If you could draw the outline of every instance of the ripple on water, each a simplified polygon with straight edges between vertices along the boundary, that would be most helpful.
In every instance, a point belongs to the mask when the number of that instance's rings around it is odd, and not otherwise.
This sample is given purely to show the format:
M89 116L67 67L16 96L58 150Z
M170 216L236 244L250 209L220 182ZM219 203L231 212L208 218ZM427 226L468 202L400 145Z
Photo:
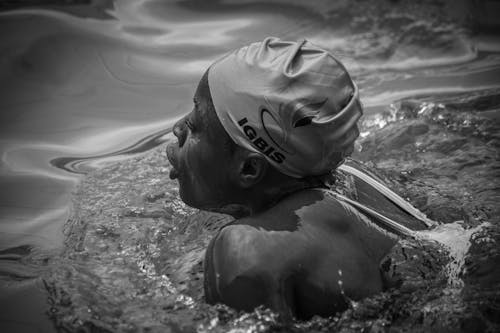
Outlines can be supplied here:
M391 6L378 2L319 1L308 3L298 1L255 3L211 2L210 6L190 1L172 3L156 0L135 1L124 0L105 11L109 20L81 19L55 11L34 9L0 14L2 31L14 32L2 35L1 87L3 92L1 120L2 183L10 186L2 202L14 213L0 220L14 230L1 233L10 246L29 243L47 247L54 246L69 206L69 197L78 179L61 170L91 173L81 185L74 200L74 217L66 224L64 252L45 274L55 322L69 330L83 327L110 330L152 329L164 332L165 328L210 331L278 329L285 331L327 331L370 328L376 330L391 325L395 330L452 327L466 331L498 323L498 258L498 153L498 92L483 89L499 85L498 38L470 37L468 31L450 20L448 14L465 3L455 1L424 3L402 0ZM450 271L463 281L463 288L458 288L438 269L447 263L438 250L404 242L393 254L393 259L414 264L414 268L398 266L407 283L396 289L359 302L338 316L285 326L277 321L275 314L262 308L244 316L222 306L211 307L202 303L202 258L205 245L219 226L228 221L226 217L194 211L180 203L175 185L169 181L161 148L128 161L122 158L164 142L160 137L140 139L167 129L173 119L190 108L193 86L209 62L229 50L271 34L288 39L309 38L340 56L360 85L364 104L382 111L380 119L364 126L363 153L357 156L431 218L451 224L447 226L462 242L461 251L451 248L451 253L461 262ZM8 253L5 278L30 275L29 261ZM468 19L478 21L477 13L492 1L462 12ZM408 95L413 97L396 103L391 111L384 106ZM45 266L42 259L32 259L35 267ZM489 25L494 26L491 15L483 11ZM451 222L463 220L464 231ZM470 248L463 260L464 247ZM34 310L40 314L43 305ZM120 164L108 164L120 159Z

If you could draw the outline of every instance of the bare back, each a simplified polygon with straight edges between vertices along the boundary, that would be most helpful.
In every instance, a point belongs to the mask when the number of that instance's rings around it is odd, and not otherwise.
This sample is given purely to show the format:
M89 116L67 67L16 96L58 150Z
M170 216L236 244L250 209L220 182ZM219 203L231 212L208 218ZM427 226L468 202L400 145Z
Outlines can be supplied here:
M336 199L325 190L313 189L294 193L263 213L239 220L222 229L208 247L205 263L205 289L208 303L222 302L238 309L251 310L262 303L286 316L308 318L315 314L326 316L345 309L348 299L357 300L382 290L382 281L379 266L381 260L396 242L396 238L375 225L351 206Z

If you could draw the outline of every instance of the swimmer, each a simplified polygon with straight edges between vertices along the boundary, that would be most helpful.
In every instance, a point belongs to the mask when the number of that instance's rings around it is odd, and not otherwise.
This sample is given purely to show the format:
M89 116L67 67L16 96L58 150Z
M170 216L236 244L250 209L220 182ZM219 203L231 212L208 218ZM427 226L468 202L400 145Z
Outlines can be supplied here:
M332 172L352 153L355 141L359 134L357 123L362 114L357 87L343 65L328 52L306 41L289 42L274 38L268 38L261 42L250 44L226 55L210 66L201 79L195 94L193 110L174 125L173 131L178 141L166 147L168 158L172 165L170 177L178 180L180 196L186 204L200 209L231 214L236 220L221 229L208 246L205 259L205 296L208 303L223 303L238 310L251 311L260 304L274 310L286 319L307 319L315 315L328 316L347 308L349 303L382 291L384 286L379 264L397 241L397 237L374 223L356 208L334 195L325 185Z

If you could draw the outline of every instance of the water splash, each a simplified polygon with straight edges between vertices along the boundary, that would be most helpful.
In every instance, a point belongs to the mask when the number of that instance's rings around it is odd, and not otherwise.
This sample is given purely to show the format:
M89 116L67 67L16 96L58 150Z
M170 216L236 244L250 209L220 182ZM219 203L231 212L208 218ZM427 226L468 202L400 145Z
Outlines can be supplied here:
M429 231L425 231L419 232L419 235L426 239L429 239L437 242L443 245L448 250L450 259L445 268L449 286L458 289L463 287L464 283L461 277L465 272L464 270L465 260L469 249L471 245L471 240L474 234L492 225L488 222L484 222L475 227L469 227L462 221L456 221L452 223L442 224Z

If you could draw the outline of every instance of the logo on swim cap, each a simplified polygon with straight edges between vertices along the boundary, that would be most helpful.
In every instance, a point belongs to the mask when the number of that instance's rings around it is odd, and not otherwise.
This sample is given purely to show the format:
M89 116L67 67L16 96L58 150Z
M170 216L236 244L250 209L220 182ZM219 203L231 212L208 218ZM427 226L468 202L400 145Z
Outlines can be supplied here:
M257 135L256 129L249 124L247 118L243 118L238 121L238 125L241 127L247 138L251 141L253 145L257 148L265 155L275 162L278 163L282 163L287 158L283 154L275 150L278 150L270 144L263 138Z

